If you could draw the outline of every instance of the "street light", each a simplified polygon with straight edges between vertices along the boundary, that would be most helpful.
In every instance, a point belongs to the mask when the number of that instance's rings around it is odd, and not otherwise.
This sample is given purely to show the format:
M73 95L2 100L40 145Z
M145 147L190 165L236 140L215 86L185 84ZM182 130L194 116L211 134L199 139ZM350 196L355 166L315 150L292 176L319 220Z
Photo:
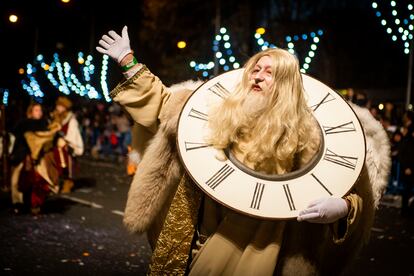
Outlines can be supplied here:
M61 2L65 3L69 3L71 1L69 0L61 0Z
M9 21L12 23L16 23L18 20L18 16L14 14L11 14L9 17Z
M177 47L180 49L182 49L186 47L186 42L184 41L180 41L177 43Z

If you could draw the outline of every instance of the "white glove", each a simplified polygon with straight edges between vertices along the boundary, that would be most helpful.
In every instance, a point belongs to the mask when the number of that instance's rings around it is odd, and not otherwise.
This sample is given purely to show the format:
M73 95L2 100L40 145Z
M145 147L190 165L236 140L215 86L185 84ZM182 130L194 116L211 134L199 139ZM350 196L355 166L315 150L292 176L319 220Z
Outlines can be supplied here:
M122 36L119 36L116 32L112 30L108 32L108 35L103 35L99 43L100 47L96 47L97 51L103 54L106 54L116 61L120 64L122 59L128 54L133 52L132 51L130 46L130 42L127 30L127 25L122 30Z
M348 215L348 206L346 200L341 198L335 198L331 197L329 198L322 198L314 201L309 204L307 208L299 212L299 216L297 217L297 221L301 222L302 221L307 221L313 223L323 223L325 224L334 222Z

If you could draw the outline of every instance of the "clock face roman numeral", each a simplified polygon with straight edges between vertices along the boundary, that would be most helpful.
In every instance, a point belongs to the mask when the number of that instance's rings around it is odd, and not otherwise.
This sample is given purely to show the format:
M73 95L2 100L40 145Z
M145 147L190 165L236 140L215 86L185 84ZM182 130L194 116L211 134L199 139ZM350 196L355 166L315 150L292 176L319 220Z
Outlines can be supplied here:
M206 182L207 185L214 190L217 186L221 184L229 175L235 171L235 169L231 167L227 164L226 164L217 172L208 180Z
M293 200L290 190L289 186L288 184L284 184L283 187L285 193L289 206L289 207L291 211L296 210Z
M186 151L194 150L197 149L204 148L209 146L210 145L206 143L192 142L186 142L185 140L184 144L185 142L185 147Z
M263 194L264 188L265 188L265 184L261 183L256 183L256 185L255 189L251 203L250 208L259 210L260 209L260 205Z
M208 115L193 108L192 108L188 115L190 117L196 118L201 120L208 121Z
M209 88L207 89L209 90L218 96L224 99L228 97L230 94L230 92L219 82L218 82Z
M328 195L333 195L325 185L312 173L311 175L318 183L319 184L330 194Z
M321 101L317 104L310 107L313 111L316 111L321 105L331 101L335 100L335 97L329 93L327 93Z
M339 155L328 149L327 148L324 158L324 160L332 162L332 163L340 165L344 167L349 168L354 170L356 167L357 162L358 158L356 157L349 156Z
M352 121L332 127L330 126L323 126L323 128L325 132L326 135L330 134L334 134L348 132L356 131L355 125L354 125L353 121Z

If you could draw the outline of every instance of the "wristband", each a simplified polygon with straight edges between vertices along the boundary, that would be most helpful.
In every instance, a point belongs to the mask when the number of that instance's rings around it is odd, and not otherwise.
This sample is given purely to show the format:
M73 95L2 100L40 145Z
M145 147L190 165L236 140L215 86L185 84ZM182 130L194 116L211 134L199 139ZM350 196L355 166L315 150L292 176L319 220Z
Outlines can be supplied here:
M138 62L134 56L132 60L133 61L131 61L125 65L121 67L124 72L128 71L130 69L136 65L137 63L138 65Z

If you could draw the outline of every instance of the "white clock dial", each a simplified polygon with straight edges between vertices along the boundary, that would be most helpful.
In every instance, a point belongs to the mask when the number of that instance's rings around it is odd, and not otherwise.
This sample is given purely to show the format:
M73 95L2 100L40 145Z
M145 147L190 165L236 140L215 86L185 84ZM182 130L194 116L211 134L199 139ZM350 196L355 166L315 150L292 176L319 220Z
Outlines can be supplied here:
M267 175L255 172L246 167L228 153L229 159L225 161L220 161L215 158L216 150L209 146L205 141L209 131L207 125L209 108L211 104L216 104L232 93L236 85L241 79L244 69L238 69L223 74L208 81L201 86L190 96L179 117L177 140L179 154L187 172L197 185L209 196L221 204L245 214L257 217L271 219L283 219L297 217L299 210L306 208L310 201L322 197L332 196L341 197L347 194L358 179L365 161L365 138L360 122L352 109L341 96L327 86L317 80L306 75L302 75L308 105L313 111L315 117L321 129L321 146L317 155L305 168L286 174L278 176Z

